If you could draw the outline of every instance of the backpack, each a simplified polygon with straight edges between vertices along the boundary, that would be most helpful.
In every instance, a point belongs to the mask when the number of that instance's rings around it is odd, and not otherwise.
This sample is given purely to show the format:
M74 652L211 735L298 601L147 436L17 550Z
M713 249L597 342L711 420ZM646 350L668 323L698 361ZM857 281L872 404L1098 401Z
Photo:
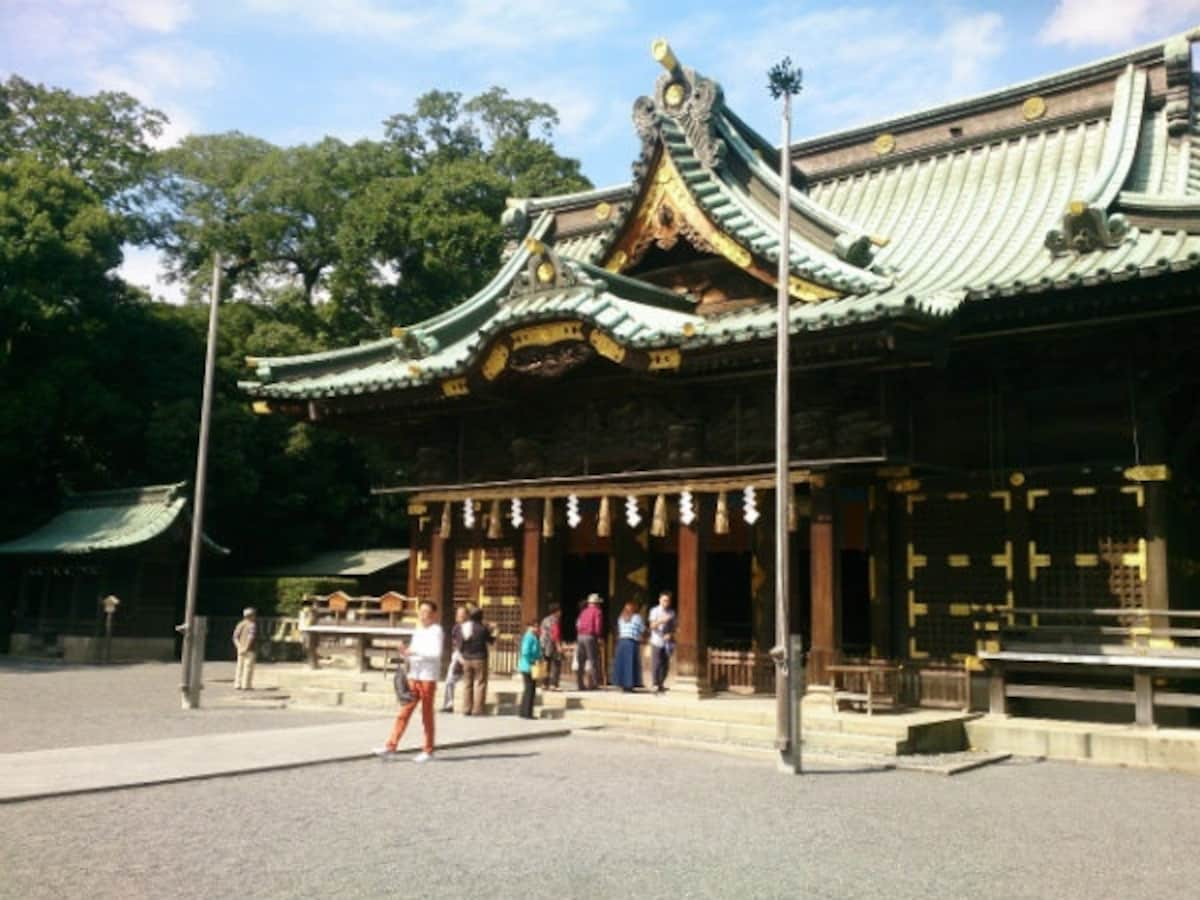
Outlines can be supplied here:
M409 703L412 699L412 694L408 681L407 662L403 660L398 660L395 674L393 678L393 685L397 700L401 703Z

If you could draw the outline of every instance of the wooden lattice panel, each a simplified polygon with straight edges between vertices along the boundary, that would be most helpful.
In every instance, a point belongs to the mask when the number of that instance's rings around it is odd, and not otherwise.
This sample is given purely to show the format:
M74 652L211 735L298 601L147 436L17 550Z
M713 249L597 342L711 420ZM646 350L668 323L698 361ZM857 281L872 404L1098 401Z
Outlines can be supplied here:
M909 521L909 542L906 552L906 576L910 657L921 659L963 659L975 653L977 612L1003 606L1011 602L1012 547L1007 528L1012 499L1006 491L982 492L933 492L905 497Z
M1028 497L1030 550L1029 572L1031 604L1036 607L1082 608L1137 607L1145 605L1145 518L1143 488L1127 485L1031 490Z
M516 549L508 544L493 544L482 549L480 581L480 603L485 609L485 615L497 628L498 637L515 639L521 637L520 575Z

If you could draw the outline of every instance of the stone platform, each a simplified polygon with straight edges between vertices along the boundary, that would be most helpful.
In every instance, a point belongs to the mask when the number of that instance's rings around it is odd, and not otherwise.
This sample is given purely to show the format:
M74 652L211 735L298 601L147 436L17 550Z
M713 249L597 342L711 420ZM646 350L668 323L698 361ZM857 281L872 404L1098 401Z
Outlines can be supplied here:
M1100 764L1169 770L1200 774L1200 729L1172 728L1149 728L1130 725L986 715L965 724L971 747L982 751L1005 752L1015 755Z

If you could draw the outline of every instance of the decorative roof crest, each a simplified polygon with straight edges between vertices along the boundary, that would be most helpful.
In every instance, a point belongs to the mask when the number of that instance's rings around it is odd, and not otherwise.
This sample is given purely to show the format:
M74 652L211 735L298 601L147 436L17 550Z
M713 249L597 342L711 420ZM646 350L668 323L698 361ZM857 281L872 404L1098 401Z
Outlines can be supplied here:
M591 279L583 278L569 261L560 257L548 246L541 241L531 237L525 239L524 246L529 256L525 266L514 278L508 296L512 298L548 291L558 290L585 285L595 287Z
M673 119L683 131L697 158L705 167L712 169L720 166L727 150L724 140L717 136L713 122L713 115L723 105L723 93L719 84L698 74L694 69L681 65L666 41L660 38L653 42L651 50L654 58L666 70L656 81L653 99L643 96L634 101L633 120L643 143L642 159L635 167L646 165L660 132L661 121L665 116Z

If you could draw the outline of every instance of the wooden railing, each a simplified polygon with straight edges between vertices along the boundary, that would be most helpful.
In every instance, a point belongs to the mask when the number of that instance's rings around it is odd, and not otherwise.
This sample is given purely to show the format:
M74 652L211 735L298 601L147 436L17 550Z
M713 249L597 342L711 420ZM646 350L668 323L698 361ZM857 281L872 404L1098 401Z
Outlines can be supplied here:
M739 693L773 693L775 688L775 665L767 654L757 650L727 650L708 648L707 653L707 674L709 687L715 691L729 691Z
M1008 714L1008 699L1126 705L1133 707L1135 724L1148 727L1156 724L1155 707L1200 709L1200 694L1193 691L1200 674L1200 628L1190 627L1200 622L1200 611L1107 608L1087 609L1037 608L1000 609L1007 621L991 625L999 647L978 654L989 670L989 707L994 714ZM1131 687L1112 687L1113 680L1123 676L1131 680Z

